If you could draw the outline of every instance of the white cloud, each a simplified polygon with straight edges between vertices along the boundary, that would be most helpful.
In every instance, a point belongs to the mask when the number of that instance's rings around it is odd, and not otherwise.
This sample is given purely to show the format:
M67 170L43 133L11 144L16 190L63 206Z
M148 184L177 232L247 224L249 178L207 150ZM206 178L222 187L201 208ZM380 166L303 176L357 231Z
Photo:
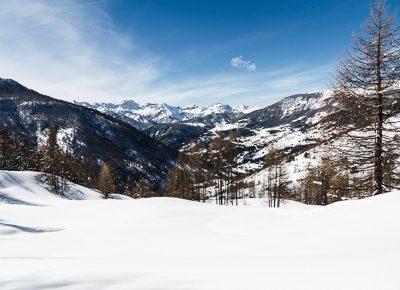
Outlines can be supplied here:
M133 95L140 94L147 86L158 78L160 74L160 63L156 57L138 52L139 50L134 40L116 32L112 19L92 2L82 2L71 0L15 0L11 1L0 1L0 59L1 77L12 78L43 93L56 97L71 100L84 95L87 99L124 95Z
M31 88L51 96L71 101L75 99L90 101L119 101L126 98L134 99L140 102L164 102L173 104L212 103L219 101L234 104L246 103L264 105L282 96L324 88L329 74L326 66L308 70L303 66L293 65L285 68L271 69L267 71L256 71L256 65L240 56L231 59L231 65L254 73L230 73L203 75L194 75L169 78L169 72L174 70L174 65L150 53L143 50L134 38L118 33L112 20L105 12L95 5L98 1L83 2L76 0L14 0L12 1L0 1L0 77L12 78Z
M329 86L329 73L332 65L325 65L308 69L303 65L298 65L294 64L290 66L273 69L262 72L255 72L251 74L245 73L240 74L232 73L226 73L186 79L170 83L162 84L147 91L147 95L154 96L163 96L159 100L167 103L188 105L193 103L198 104L208 104L218 102L222 102L235 105L244 104L254 104L260 106L267 105L291 94L313 92L320 90L325 89ZM139 101L148 101L145 98Z
M244 56L236 56L238 57L233 57L230 61L231 66L234 67L239 68L243 68L248 71L251 72L253 72L257 70L256 64L248 60L246 60L242 57Z

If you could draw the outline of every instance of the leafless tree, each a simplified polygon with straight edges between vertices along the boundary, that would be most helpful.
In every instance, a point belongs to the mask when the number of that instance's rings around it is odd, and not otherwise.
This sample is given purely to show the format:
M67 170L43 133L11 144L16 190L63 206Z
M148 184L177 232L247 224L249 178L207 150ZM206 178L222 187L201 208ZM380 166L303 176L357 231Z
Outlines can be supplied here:
M352 146L344 146L343 150L347 155L352 156L352 163L356 165L359 171L365 171L364 176L368 176L367 172L373 172L374 185L372 194L381 194L389 184L385 184L388 160L398 158L398 154L394 154L393 143L396 132L394 116L399 113L398 93L394 88L400 79L400 40L398 27L395 22L396 14L390 14L386 0L378 0L370 6L370 18L362 27L362 35L354 35L354 44L351 50L344 55L337 70L334 87L334 93L339 103L340 113L336 114L336 119L332 124L350 140Z

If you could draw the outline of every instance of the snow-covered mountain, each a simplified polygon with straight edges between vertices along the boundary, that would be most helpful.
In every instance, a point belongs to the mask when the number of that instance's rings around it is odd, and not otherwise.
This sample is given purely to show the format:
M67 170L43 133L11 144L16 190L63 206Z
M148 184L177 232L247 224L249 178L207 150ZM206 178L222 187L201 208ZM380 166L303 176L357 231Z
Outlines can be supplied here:
M301 94L290 96L274 104L258 110L251 106L245 106L233 107L228 105L218 104L206 107L202 107L195 105L183 107L176 107L165 104L139 104L133 101L125 101L119 104L107 103L78 103L82 105L92 108L113 116L133 125L152 137L176 149L184 148L194 142L210 142L217 132L235 130L239 132L238 144L244 149L243 154L237 159L248 169L262 167L261 160L269 145L280 140L277 146L291 152L303 148L310 143L306 135L307 128L312 127L319 119L328 114L331 100L331 95L330 91L307 94Z
M246 180L255 181L256 186L261 189L266 179L268 168L266 168L266 156L271 147L284 152L285 158L284 162L287 173L294 186L305 176L308 166L316 166L323 157L338 158L343 154L339 149L345 146L350 150L360 150L356 146L348 147L349 145L346 135L336 130L333 125L335 120L341 116L341 111L330 90L307 94L299 94L287 97L282 100L263 109L257 110L224 124L218 124L213 128L208 130L185 145L180 150L188 150L194 145L200 143L207 145L219 135L228 136L233 129L238 137L234 142L238 152L235 159L235 167L242 173L247 175ZM400 119L400 107L397 114L396 120Z
M248 105L242 105L235 107L218 103L213 105L202 107L203 106L192 105L183 107L173 106L163 103L162 104L152 103L139 104L132 100L126 100L120 103L98 103L74 102L77 104L88 107L113 116L121 119L141 130L149 128L157 124L176 123L186 121L197 118L220 114L230 114L238 116L248 113L256 109L255 107Z
M16 137L23 136L27 138L32 146L39 147L43 140L47 138L48 128L50 124L58 128L60 145L63 149L68 140L73 140L79 153L85 160L89 160L98 166L104 162L110 164L116 171L123 182L128 177L136 180L147 179L156 186L161 186L164 182L169 169L176 157L177 152L124 122L95 110L46 96L27 88L13 80L0 78L0 126L4 126Z
M140 104L133 101L124 101L118 104L112 103L77 103L113 116L131 124L144 131L152 137L174 148L179 149L191 142L209 142L217 131L237 130L240 134L238 145L247 148L239 159L248 169L261 167L260 162L269 145L279 141L282 145L276 145L290 151L295 151L303 148L310 143L306 133L307 129L314 126L322 116L327 116L331 92L327 91L310 94L301 94L290 96L274 104L258 110L254 107L245 105L234 107L222 104L216 104L206 107L194 105L183 107L177 107L164 104L156 104L152 103ZM251 165L247 164L251 160Z
M216 126L207 130L187 144L183 146L183 150L190 147L196 143L203 143L208 144L221 132L227 135L233 130L237 133L238 137L235 142L240 151L236 159L236 163L241 171L246 173L255 172L263 168L266 154L271 146L284 151L287 155L293 158L305 152L323 140L324 130L320 120L332 113L334 106L333 99L329 90L328 91L306 94L301 94L290 96L276 103L259 110L253 111L235 119L230 122L216 124Z

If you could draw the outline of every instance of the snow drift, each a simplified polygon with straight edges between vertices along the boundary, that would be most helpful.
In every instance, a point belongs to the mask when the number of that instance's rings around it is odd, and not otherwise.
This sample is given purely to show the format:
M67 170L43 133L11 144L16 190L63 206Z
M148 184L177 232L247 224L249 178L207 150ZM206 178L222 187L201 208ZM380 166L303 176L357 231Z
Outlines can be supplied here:
M400 278L398 271L400 256L400 192L394 192L362 200L341 202L324 207L310 207L295 203L282 208L268 208L260 206L235 207L204 204L169 198L157 198L137 200L102 200L97 192L71 184L77 191L73 200L52 195L38 179L38 174L30 172L0 172L0 289L259 289L289 290L296 289L353 290L400 289Z

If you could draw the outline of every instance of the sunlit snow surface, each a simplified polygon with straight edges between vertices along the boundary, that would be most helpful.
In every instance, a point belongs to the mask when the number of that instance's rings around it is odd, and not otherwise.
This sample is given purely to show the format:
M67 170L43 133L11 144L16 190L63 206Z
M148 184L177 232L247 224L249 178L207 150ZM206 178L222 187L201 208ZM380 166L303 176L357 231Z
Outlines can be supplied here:
M0 172L0 289L208 289L339 290L400 289L400 191L362 200L341 202L325 207L308 206L293 202L286 202L281 209L268 209L261 199L247 200L248 206L218 206L211 204L204 204L169 198L159 198L136 200L102 200L97 192L71 184L74 201L52 195L40 183L38 174L30 172Z

